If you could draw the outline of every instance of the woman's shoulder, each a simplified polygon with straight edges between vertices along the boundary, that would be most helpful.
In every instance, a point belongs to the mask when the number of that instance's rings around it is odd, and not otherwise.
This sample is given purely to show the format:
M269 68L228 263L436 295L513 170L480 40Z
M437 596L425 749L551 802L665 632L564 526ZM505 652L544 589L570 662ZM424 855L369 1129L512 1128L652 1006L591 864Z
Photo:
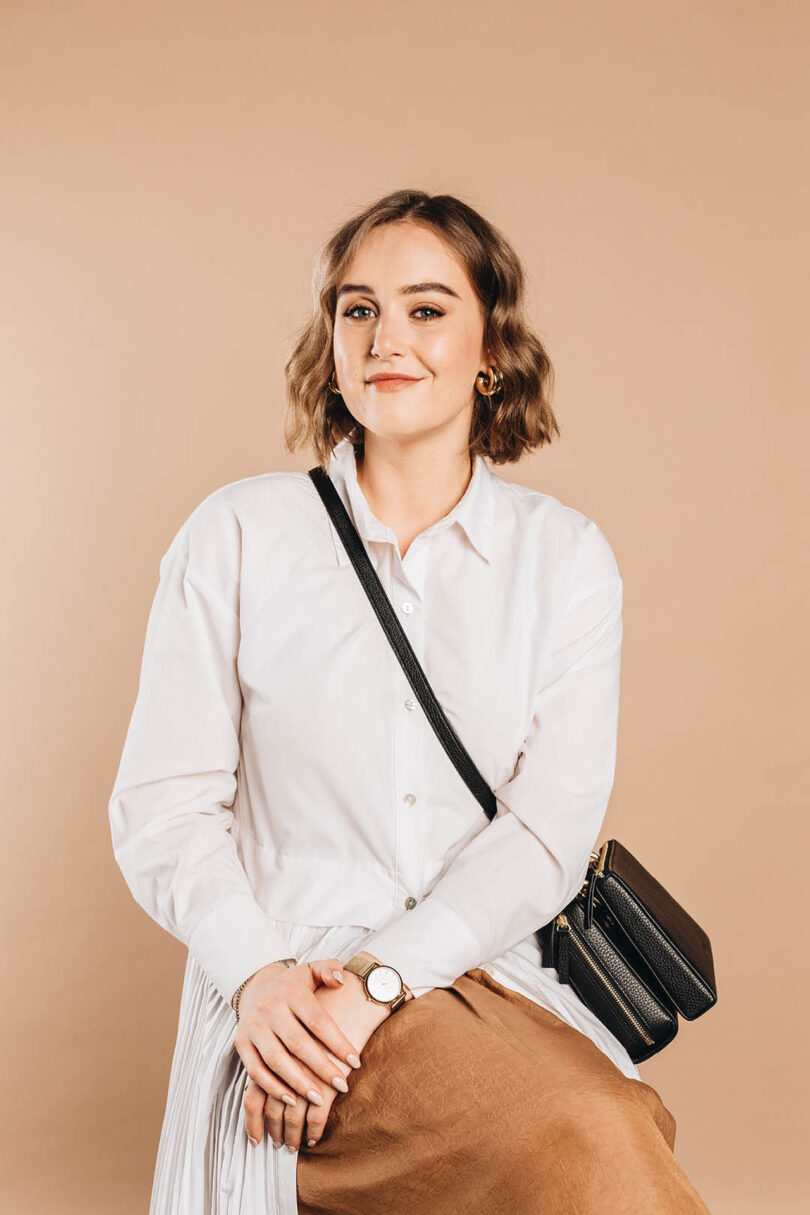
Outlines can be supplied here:
M588 514L550 493L493 475L496 482L496 514L505 532L516 531L523 542L540 551L547 566L568 561L574 563L579 570L592 577L619 578L619 571L613 548L601 526Z
M177 533L197 534L210 531L215 533L222 528L233 530L234 525L244 526L279 521L279 510L300 500L310 499L315 491L307 472L291 470L274 470L237 479L218 486L195 504L183 520Z
M275 470L245 477L222 484L208 493L189 510L175 529L161 560L161 570L174 560L180 560L200 578L212 583L238 579L246 536L262 538L273 529L287 531L312 511L316 492L307 473L293 470Z

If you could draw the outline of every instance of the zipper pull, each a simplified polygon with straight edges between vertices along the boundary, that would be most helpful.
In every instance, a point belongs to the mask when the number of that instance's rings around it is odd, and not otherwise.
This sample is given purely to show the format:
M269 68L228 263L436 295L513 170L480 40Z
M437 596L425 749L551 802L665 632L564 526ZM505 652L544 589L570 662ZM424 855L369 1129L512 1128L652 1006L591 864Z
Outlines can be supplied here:
M569 937L570 929L566 915L561 913L556 918L555 922L558 934L558 955L557 966L559 982L569 984Z
M585 902L584 913L584 927L586 931L592 927L593 921L593 909L596 881L603 876L606 860L609 841L605 841L599 851L591 853L591 863L588 886Z

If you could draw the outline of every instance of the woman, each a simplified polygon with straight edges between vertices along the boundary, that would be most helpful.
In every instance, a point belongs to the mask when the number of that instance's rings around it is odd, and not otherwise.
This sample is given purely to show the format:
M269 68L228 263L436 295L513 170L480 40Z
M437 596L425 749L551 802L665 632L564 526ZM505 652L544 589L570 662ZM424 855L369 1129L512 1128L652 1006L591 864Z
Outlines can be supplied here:
M579 891L614 783L623 587L612 549L594 522L552 497L501 479L484 463L508 464L560 433L548 400L552 371L546 351L523 321L523 269L507 240L456 197L401 190L382 198L344 224L326 245L316 270L314 310L287 365L290 451L307 441L328 470L445 711L499 799L491 825L440 746L382 630L313 483L305 472L269 472L220 487L190 514L165 553L148 626L139 688L109 809L116 858L137 902L190 949L152 1196L151 1215L422 1212L707 1211L674 1157L675 1121L618 1041L542 960L536 933Z

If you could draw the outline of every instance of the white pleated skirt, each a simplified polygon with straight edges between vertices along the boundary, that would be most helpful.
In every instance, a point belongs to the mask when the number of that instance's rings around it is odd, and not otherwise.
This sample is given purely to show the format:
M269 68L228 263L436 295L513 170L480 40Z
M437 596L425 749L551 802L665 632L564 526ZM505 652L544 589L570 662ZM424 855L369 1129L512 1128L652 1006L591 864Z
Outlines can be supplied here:
M275 1148L267 1132L256 1149L247 1140L242 1103L247 1074L233 1043L236 1030L236 1015L190 954L186 967L166 1105L156 1161L149 1215L297 1215L297 1153ZM526 940L486 966L497 981L531 999L589 1037L628 1078L640 1080L640 1073L622 1044L584 1004L568 984L560 984L554 968L543 968L539 942L533 932ZM375 931L363 926L310 926L275 920L274 925L288 942L289 954L302 961L333 956L344 962L366 944Z

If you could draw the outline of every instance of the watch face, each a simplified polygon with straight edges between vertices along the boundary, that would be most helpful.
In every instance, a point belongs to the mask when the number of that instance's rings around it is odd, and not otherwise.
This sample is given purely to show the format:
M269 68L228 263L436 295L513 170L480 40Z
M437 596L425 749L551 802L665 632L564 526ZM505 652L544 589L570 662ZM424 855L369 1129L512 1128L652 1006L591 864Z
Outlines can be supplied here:
M375 999L382 1002L387 1002L395 998L403 989L401 978L398 972L393 967L382 965L374 968L366 978L366 983L369 994Z

